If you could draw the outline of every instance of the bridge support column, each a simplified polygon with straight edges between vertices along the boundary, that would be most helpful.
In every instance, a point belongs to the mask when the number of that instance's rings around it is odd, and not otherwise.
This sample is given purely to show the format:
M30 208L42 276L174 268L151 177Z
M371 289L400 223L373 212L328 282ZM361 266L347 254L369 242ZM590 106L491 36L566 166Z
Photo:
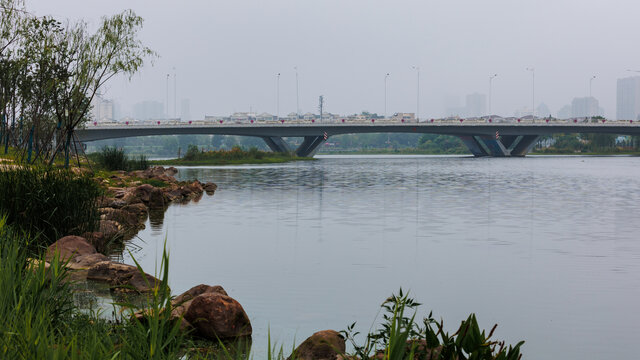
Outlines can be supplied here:
M538 140L540 136L538 135L522 135L520 139L515 145L511 151L511 156L524 157L533 147Z
M540 135L504 136L497 139L489 135L479 135L477 136L459 136L474 156L479 157L485 156L500 157L522 157L526 155L535 144Z
M311 156L315 153L319 146L325 141L324 136L305 136L303 141L301 145L296 149L296 155L300 157L306 157Z
M263 139L267 145L273 152L290 153L291 151L288 145L282 138L283 137L275 136L264 136Z
M480 157L487 156L489 155L480 142L473 136L459 136L459 137L464 143L475 157Z
M482 135L479 136L481 140L485 145L488 149L492 157L505 157L510 156L510 152L503 144L500 140L492 136Z

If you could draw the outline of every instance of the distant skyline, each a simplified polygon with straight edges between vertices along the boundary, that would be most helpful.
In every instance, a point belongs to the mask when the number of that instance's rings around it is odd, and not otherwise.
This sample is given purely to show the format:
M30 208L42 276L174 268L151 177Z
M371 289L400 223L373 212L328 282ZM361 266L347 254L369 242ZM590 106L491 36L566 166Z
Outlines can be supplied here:
M190 100L190 112L193 118L247 111L276 113L276 74L280 73L280 113L296 112L296 82L294 66L298 68L300 108L301 112L316 112L318 95L324 95L326 111L334 113L384 112L384 79L387 72L387 113L416 111L416 66L420 68L420 114L423 119L445 115L447 98L454 96L461 98L473 93L488 94L489 75L498 74L492 85L492 113L508 116L531 106L531 73L526 68L535 67L535 106L545 103L554 115L574 98L588 96L592 76L592 93L610 119L616 116L616 79L637 75L626 70L640 70L640 47L636 46L636 14L640 12L640 4L629 0L596 1L542 0L529 2L505 0L443 2L395 1L329 0L320 1L292 0L213 2L200 0L183 3L164 1L126 1L92 2L91 7L81 0L27 0L26 7L37 15L52 15L60 19L83 19L95 27L100 17L131 8L146 20L140 38L161 56L128 82L121 78L110 82L104 90L104 97L113 99L125 109L146 100L166 102L166 75L171 73L169 113L174 114L175 98Z

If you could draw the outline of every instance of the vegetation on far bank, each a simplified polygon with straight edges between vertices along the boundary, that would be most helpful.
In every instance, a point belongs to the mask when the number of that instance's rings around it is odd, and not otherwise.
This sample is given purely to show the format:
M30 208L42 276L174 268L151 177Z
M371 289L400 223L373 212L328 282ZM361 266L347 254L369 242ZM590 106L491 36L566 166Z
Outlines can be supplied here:
M151 164L158 165L185 165L189 166L206 165L224 165L247 164L281 163L290 161L309 160L312 158L297 157L296 155L282 153L261 151L254 147L248 150L243 150L240 146L235 146L230 150L205 151L200 149L194 145L189 145L187 151L182 158L165 160L156 160L150 161Z

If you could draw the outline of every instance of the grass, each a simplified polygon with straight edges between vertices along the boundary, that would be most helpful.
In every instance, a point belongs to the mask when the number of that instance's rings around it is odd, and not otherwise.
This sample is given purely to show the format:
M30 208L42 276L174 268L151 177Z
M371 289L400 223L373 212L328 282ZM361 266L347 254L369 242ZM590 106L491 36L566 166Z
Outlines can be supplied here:
M105 146L98 152L92 153L88 155L89 159L95 163L99 168L110 171L114 171L121 170L125 171L144 170L148 168L150 164L149 161L145 155L139 155L131 158L126 154L122 148L120 148Z
M200 151L197 147L190 145L184 157L179 159L161 160L150 161L154 165L183 165L190 166L213 165L261 164L280 163L303 160L311 160L311 158L299 157L290 154L273 152L268 152L260 151L255 148L245 151L239 147L235 147L230 150L206 151Z
M36 241L31 246L47 246L63 236L68 235L79 235L85 232L92 231L97 227L99 216L96 203L103 192L90 175L77 175L70 171L54 168L17 167L0 171L0 214L6 215L8 224L26 233L39 234Z

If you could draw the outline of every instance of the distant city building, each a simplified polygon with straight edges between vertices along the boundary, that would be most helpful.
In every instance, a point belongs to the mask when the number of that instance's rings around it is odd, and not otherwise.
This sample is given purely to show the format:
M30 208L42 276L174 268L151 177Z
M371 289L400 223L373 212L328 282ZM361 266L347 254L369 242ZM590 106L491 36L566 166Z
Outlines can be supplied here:
M415 117L415 113L394 113L392 117L391 116L391 120L400 121L404 120L406 122L415 122L416 118Z
M474 93L466 96L466 105L464 115L470 117L478 117L486 115L486 95L478 93Z
M635 76L633 77L623 78L617 80L617 120L640 120L640 76Z
M536 109L536 113L538 117L547 117L551 116L551 112L547 105L543 103L540 103Z
M164 107L163 103L155 101L144 101L134 104L133 109L133 117L138 120L162 119L165 118Z
M190 110L190 100L188 99L182 99L181 101L181 105L180 118L183 120L192 120Z
M114 102L111 100L104 99L99 95L95 95L91 102L92 110L91 114L93 121L101 122L114 120Z
M600 111L598 100L593 97L581 97L579 98L574 98L571 104L571 117L577 118L582 117L591 117L600 115Z
M572 109L571 105L565 105L559 110L557 114L557 118L562 119L567 119L571 118L572 114Z

